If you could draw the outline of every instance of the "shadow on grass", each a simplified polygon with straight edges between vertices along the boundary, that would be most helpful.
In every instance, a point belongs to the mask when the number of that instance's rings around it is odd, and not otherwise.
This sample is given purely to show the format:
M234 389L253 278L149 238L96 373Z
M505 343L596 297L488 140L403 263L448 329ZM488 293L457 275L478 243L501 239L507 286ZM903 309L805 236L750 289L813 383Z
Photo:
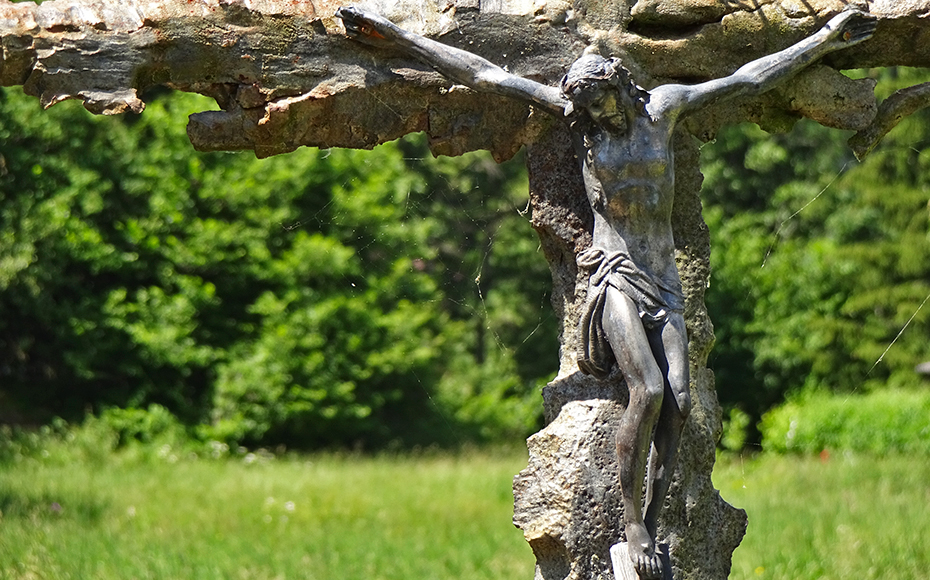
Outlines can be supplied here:
M12 489L0 483L0 511L3 519L25 519L47 521L54 521L59 519L78 520L85 522L95 522L101 519L108 507L108 503L103 498L93 497L88 494L83 494L71 492L59 494L46 491L28 492Z

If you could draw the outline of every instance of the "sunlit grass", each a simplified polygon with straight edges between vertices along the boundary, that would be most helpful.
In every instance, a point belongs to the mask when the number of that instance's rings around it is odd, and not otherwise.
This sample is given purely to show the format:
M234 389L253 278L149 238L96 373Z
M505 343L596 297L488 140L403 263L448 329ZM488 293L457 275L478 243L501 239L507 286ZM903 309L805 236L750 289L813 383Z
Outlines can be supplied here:
M223 460L108 457L80 462L53 455L48 459L25 459L0 466L0 579L376 579L530 579L534 560L519 531L512 527L511 477L527 464L523 452L370 457L333 455L271 459L234 457ZM735 554L731 578L738 580L922 579L930 565L930 463L924 457L873 457L835 454L828 459L767 455L752 459L723 456L714 477L725 499L749 512L750 531Z
M0 477L0 578L114 578L357 579L531 578L534 560L519 531L512 526L511 479L526 459L513 453L505 455L364 458L330 456L262 462L185 460L175 463L50 464L32 460L7 465Z
M734 555L731 578L735 580L759 579L770 580L914 580L926 578L930 569L930 462L926 456L896 456L883 458L835 453L831 456L813 457L763 455L755 459L725 458L718 463L714 478L725 500L748 511L750 524L747 535Z

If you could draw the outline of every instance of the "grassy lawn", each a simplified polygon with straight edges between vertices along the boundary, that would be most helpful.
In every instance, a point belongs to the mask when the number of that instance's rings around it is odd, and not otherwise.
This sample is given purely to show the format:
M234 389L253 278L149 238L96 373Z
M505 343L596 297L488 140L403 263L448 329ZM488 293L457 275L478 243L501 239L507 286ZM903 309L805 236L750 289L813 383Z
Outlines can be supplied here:
M185 460L174 463L109 462L105 465L57 464L28 461L5 465L0 476L0 579L292 579L476 579L531 578L534 559L520 532L512 526L511 477L525 465L525 456L515 454L405 458L354 458L327 456L265 462Z
M531 579L534 560L520 533L510 523L512 511L511 479L525 464L525 455L515 452L411 457L317 456L271 460L236 458L221 460L140 461L117 458L87 462L29 459L0 466L0 579L388 579ZM925 457L843 457L836 454L828 460L767 455L751 460L723 457L714 478L726 500L749 511L750 531L735 555L732 578L737 580L922 579L930 568L930 465Z
M766 580L918 580L927 578L930 570L930 460L925 456L896 456L883 458L834 454L828 458L763 455L753 460L726 458L718 462L714 480L724 498L732 504L747 509L750 523L747 535L735 553L731 578L735 580L761 579Z

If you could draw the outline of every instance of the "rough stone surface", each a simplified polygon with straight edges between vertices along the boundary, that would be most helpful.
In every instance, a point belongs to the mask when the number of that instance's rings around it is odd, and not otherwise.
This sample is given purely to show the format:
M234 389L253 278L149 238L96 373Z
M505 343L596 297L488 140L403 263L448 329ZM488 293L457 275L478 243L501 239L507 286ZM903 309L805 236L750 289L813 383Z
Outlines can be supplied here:
M724 15L732 13L738 10L745 10L747 6L732 2L721 2L717 0L639 0L633 6L631 12L633 27L647 27L651 25L660 29L678 29L697 26L720 21Z
M860 160L867 156L887 133L893 129L903 118L917 111L930 106L930 83L924 83L897 91L883 102L873 123L860 131L849 140L849 144L856 156Z
M533 140L541 126L526 121L530 114L523 104L463 95L438 75L412 60L355 46L340 35L341 24L332 14L344 0L51 0L39 4L0 0L0 85L21 85L48 106L65 99L80 99L92 112L108 114L143 110L145 90L158 84L215 96L224 111L192 116L190 135L197 149L253 149L262 156L284 152L306 145L368 148L414 130L430 133L438 153L452 153L479 148L489 149L501 160ZM814 31L832 15L851 3L847 0L772 0L753 2L713 2L706 0L395 0L354 2L380 11L407 28L478 53L516 73L555 83L586 46L595 45L603 52L620 55L646 87L668 81L688 82L723 76L753 58L778 50ZM869 6L881 20L874 40L832 57L828 64L851 67L930 64L929 0L875 0ZM870 108L868 90L833 78L834 99L824 99L816 78L794 82L792 92L766 95L726 115L726 123L749 118L775 119L802 114L847 129L861 129Z

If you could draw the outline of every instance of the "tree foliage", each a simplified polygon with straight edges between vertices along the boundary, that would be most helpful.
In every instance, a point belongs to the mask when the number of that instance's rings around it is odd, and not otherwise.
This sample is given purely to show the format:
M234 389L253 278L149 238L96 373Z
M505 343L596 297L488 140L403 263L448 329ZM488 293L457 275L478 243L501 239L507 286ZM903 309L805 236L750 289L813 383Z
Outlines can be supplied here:
M184 133L185 113L205 106L192 95L152 94L145 115L96 119L69 102L46 111L20 93L4 89L0 98L0 397L29 421L56 415L74 419L89 410L162 404L209 438L308 446L456 440L524 433L538 421L536 387L556 369L556 325L547 306L548 272L525 213L525 177L518 164L498 166L480 154L425 163L428 152L420 137L380 147L371 152L305 150L261 161L248 154L200 154L192 151Z
M539 421L538 387L557 369L557 324L548 306L549 274L526 215L526 177L519 160L499 166L483 155L431 159L421 136L362 152L306 149L259 162L250 154L202 154L192 151L183 133L185 113L206 106L191 94L151 93L146 114L99 119L66 102L47 111L15 90L0 93L0 396L6 421L43 422L55 414L74 421L90 410L167 408L203 438L306 446L408 443L489 439L528 433ZM723 403L758 417L790 392L804 387L848 391L915 385L914 364L930 357L926 339L930 324L930 233L927 112L904 121L862 165L855 161L844 142L849 135L802 121L787 135L770 135L751 125L729 128L703 150L705 212L713 237L713 283L707 299L718 337L711 359ZM875 74L882 94L926 79L925 72L903 69Z
M913 366L929 357L930 308L921 308L930 293L930 195L928 111L904 120L864 162L858 163L844 144L849 135L802 121L786 135L768 135L750 125L725 129L715 145L704 148L706 214L711 228L713 281L707 302L717 331L717 344L711 358L724 404L742 406L757 417L787 393L804 387L840 391L868 390L886 386L915 386L919 380ZM881 72L863 71L879 79L878 93L885 97L897 88L926 80L925 71L902 69Z

